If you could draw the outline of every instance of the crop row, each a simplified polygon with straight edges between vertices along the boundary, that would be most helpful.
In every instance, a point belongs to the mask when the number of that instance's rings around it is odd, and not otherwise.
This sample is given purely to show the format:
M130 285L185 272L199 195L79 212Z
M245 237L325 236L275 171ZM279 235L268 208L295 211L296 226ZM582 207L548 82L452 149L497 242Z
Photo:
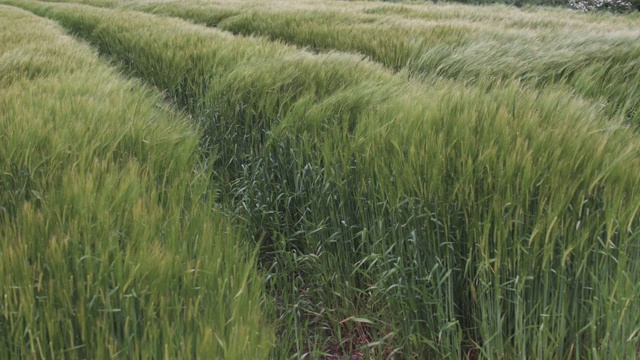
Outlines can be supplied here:
M318 5L269 2L260 4L193 2L131 2L111 1L106 4L96 0L78 0L87 3L123 7L182 18L243 35L258 35L321 51L337 50L362 54L395 70L407 70L412 77L429 78L434 75L464 81L514 79L537 89L544 89L553 84L570 93L576 93L600 105L608 116L622 116L636 126L640 123L640 94L637 86L640 81L640 37L637 17L615 18L611 15L570 14L566 11L543 9L524 11L502 7L470 10L460 6L429 7L387 5L336 4Z
M429 83L409 81L375 63L342 53L314 54L262 38L242 37L180 21L129 11L99 9L89 6L22 1L15 3L57 21L121 63L130 72L161 89L204 127L203 143L211 153L219 156L215 170L227 187L220 191L224 204L262 244L261 260L269 272L269 285L282 303L281 351L320 352L338 347L345 353L368 347L373 357L392 354L426 357L461 356L473 347L487 358L509 358L523 353L535 358L606 356L633 357L637 349L638 301L638 191L639 139L618 119L603 116L595 107L560 90L531 91L509 80L477 79L472 85L434 78Z
M161 105L161 97L136 81L126 80L100 60L94 50L66 35L60 27L23 10L0 5L0 207L0 359L89 358L266 358L272 342L272 330L262 316L261 287L255 266L241 244L241 238L217 210L211 195L210 172L199 159L197 130L184 119Z

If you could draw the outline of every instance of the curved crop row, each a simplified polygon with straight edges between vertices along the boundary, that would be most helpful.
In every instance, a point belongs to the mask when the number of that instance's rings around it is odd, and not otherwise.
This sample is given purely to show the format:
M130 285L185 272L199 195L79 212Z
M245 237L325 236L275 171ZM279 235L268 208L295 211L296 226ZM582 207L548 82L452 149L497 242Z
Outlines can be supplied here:
M473 352L489 358L511 358L523 353L533 358L633 357L637 350L639 259L638 234L640 140L617 120L603 117L595 108L560 91L532 92L510 82L479 80L471 86L437 79L426 84L409 82L368 61L340 53L315 55L263 39L238 37L173 19L164 19L135 12L106 10L76 5L51 5L21 0L21 5L54 19L120 61L134 73L164 90L207 127L207 140L228 167L222 175L229 180L226 202L262 241L263 261L271 261L270 282L282 303L286 326L281 329L281 347L320 357L323 351L366 352L375 359L384 355L452 358Z
M640 123L640 94L637 86L640 81L640 37L638 17L621 18L613 15L573 14L550 9L527 11L502 7L469 10L461 6L412 6L329 3L314 7L308 4L281 6L277 3L241 4L234 2L223 4L204 2L113 2L111 6L120 6L164 15L175 16L216 27L238 34L264 36L321 51L335 50L360 53L395 70L407 69L410 74L419 77L439 76L463 81L515 79L540 90L555 84L571 92L575 92L600 105L608 116L621 115L636 126ZM81 0L90 3L94 0Z
M162 107L160 97L134 81L125 80L106 65L88 47L65 35L58 26L24 11L0 5L0 207L0 359L47 358L94 359L117 358L266 358L271 347L271 330L262 315L260 285L254 263L246 260L247 251L242 251L241 240L214 207L207 173L198 160L198 132L181 117Z

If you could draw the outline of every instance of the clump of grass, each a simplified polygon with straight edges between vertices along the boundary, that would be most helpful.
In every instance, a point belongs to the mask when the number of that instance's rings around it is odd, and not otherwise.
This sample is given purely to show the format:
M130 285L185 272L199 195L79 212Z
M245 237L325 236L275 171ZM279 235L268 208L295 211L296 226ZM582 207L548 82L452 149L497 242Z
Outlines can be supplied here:
M266 358L271 345L271 330L263 314L260 280L241 238L215 207L208 172L198 158L198 132L182 118L163 106L159 96L135 81L126 80L103 63L89 47L64 35L59 27L24 11L0 5L0 93L0 227L0 357L4 359L35 358Z
M512 81L481 78L469 83L430 77L419 83L395 75L376 64L351 55L337 53L315 55L263 39L244 38L178 21L131 12L103 10L84 6L49 6L25 1L20 4L60 21L146 80L171 93L173 98L206 126L210 143L220 152L227 186L221 190L225 205L262 244L261 262L268 272L268 284L281 306L281 324L276 358L362 353L372 357L458 358L474 354L489 358L511 358L525 354L533 358L633 357L637 352L638 302L638 189L640 178L634 170L640 165L639 140L618 117L607 117L593 105L553 86L537 92ZM197 59L198 68L184 67ZM198 106L186 106L183 97Z

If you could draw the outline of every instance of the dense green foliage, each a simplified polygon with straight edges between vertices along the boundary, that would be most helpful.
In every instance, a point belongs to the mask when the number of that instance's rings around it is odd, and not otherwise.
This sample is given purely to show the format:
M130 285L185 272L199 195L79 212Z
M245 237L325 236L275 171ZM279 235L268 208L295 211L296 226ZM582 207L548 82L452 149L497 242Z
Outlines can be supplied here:
M124 79L99 60L89 48L65 35L58 27L25 11L0 6L0 179L0 359L202 358L266 358L272 345L272 332L261 313L261 282L236 233L213 207L208 173L198 159L198 133L182 118L161 107L160 97L134 81Z
M92 6L4 0L55 20L96 47L128 73L158 88L202 126L201 148L211 161L219 184L219 201L243 233L252 234L261 245L260 262L267 275L267 285L279 308L278 344L271 357L278 358L360 353L375 358L516 358L634 358L638 348L640 274L639 270L640 140L629 124L637 125L638 44L637 17L613 18L602 15L570 15L554 10L501 14L490 8L403 6L337 2L272 3L265 9L247 8L240 3L155 3L82 1L102 6L124 7L181 17L243 34L257 33L270 38L244 37L182 21L121 9L101 9ZM341 52L313 53L269 39L277 39L319 50L338 50L368 55L372 60ZM251 348L254 340L242 339Z
M482 80L515 80L524 85L539 89L555 86L564 87L595 102L604 104L608 115L622 114L635 124L640 124L640 94L638 88L640 81L640 34L637 17L632 20L620 19L608 14L576 14L569 18L567 12L537 9L526 11L501 7L462 12L459 7L434 8L405 5L398 6L352 5L346 10L338 8L309 11L306 7L282 8L256 5L238 9L234 5L203 4L187 13L175 11L173 6L162 3L146 3L126 2L126 7L181 17L243 35L255 34L310 48L316 51L337 50L361 53L395 70L406 69L411 76L420 78L434 74L448 78L466 82Z
M258 35L319 51L337 50L360 53L396 71L406 70L410 76L420 79L434 74L459 81L470 82L481 80L514 80L534 89L545 89L551 86L564 88L603 106L607 116L624 115L635 125L640 124L640 94L638 88L640 81L640 31L638 27L638 15L623 17L604 13L590 14L570 13L566 10L537 8L521 10L504 6L490 7L476 7L470 12L457 5L421 6L408 4L352 3L320 7L305 2L276 6L271 2L187 2L156 2L111 0L108 5L178 17L242 35ZM105 6L102 2L94 0L74 0Z

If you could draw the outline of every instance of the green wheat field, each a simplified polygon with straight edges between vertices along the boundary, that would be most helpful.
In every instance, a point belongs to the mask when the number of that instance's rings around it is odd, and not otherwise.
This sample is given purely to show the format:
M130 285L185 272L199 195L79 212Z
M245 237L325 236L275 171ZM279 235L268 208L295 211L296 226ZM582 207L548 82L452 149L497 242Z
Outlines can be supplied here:
M66 1L0 0L0 359L508 359L639 359L640 352L640 13L583 12L557 7L308 0L89 0Z

